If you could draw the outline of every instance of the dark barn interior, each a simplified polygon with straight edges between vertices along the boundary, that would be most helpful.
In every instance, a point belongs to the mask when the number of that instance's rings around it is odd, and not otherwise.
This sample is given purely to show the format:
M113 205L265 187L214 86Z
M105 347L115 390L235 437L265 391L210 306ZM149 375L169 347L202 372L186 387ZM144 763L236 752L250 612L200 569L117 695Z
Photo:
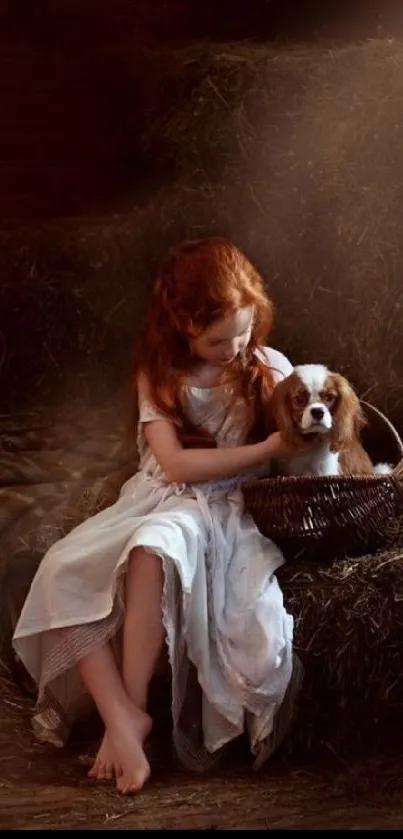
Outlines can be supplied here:
M306 562L281 569L283 591L296 620L296 644L306 668L306 684L295 725L280 751L260 773L253 773L242 742L228 765L207 776L187 775L174 764L170 748L169 687L163 672L156 679L151 700L156 710L156 728L150 745L153 776L142 792L130 799L120 798L109 784L94 785L85 775L100 733L96 717L79 729L63 752L35 742L28 722L34 699L32 686L11 655L11 635L32 576L47 547L75 524L115 499L124 480L134 471L136 454L130 428L130 378L132 350L154 272L167 246L182 239L218 233L233 239L259 267L277 307L272 343L296 362L323 362L349 376L361 397L380 410L403 437L403 343L402 339L403 205L403 10L398 2L315 2L311 0L205 0L136 0L0 0L1 48L0 221L0 505L1 641L0 827L19 829L151 829L398 828L402 827L403 557L401 548L321 565Z

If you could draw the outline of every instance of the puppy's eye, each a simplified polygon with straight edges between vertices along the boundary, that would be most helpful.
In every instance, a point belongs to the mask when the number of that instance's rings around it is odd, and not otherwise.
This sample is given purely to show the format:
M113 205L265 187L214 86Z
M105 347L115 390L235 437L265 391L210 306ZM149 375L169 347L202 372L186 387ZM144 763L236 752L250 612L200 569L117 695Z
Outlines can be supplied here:
M324 395L323 400L325 404L330 406L334 404L337 398L337 394L333 393L327 393L325 394Z
M297 407L301 407L305 406L307 400L306 395L304 392L298 392L293 398L293 402Z

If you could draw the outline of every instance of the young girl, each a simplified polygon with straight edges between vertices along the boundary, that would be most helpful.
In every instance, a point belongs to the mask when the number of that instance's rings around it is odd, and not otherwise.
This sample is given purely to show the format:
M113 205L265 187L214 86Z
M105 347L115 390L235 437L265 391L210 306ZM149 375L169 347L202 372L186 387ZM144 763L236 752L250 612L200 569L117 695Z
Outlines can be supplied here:
M272 323L272 305L265 295L261 276L239 250L224 239L212 238L184 244L171 250L157 277L138 353L137 370L139 471L124 485L116 503L74 529L47 552L35 576L14 634L15 649L39 687L33 726L38 737L63 746L73 721L83 712L85 699L92 698L104 723L106 732L89 776L98 779L115 779L118 791L128 794L141 788L151 772L143 747L153 724L146 710L149 684L166 638L172 674L173 737L177 754L186 767L198 770L208 767L227 745L246 730L258 764L271 754L289 722L299 674L292 657L293 618L285 612L282 594L274 573L284 558L273 542L262 536L243 507L241 482L285 449L271 419L270 402L275 382L293 370L283 354L262 346Z

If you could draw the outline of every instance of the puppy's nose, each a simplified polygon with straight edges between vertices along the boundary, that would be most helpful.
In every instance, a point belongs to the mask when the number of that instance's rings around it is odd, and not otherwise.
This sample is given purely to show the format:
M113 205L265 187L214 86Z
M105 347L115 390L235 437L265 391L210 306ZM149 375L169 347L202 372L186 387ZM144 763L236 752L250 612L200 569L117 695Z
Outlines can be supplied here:
M320 407L312 407L310 413L311 411L311 415L314 420L319 421L323 419L324 415L324 409Z

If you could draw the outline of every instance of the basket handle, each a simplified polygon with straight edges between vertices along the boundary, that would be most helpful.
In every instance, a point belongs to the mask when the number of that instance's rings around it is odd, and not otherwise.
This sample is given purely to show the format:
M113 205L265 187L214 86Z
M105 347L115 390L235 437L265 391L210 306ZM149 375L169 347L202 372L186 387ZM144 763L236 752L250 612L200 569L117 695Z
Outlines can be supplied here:
M399 480L403 481L403 458L402 458L393 470L392 475Z

